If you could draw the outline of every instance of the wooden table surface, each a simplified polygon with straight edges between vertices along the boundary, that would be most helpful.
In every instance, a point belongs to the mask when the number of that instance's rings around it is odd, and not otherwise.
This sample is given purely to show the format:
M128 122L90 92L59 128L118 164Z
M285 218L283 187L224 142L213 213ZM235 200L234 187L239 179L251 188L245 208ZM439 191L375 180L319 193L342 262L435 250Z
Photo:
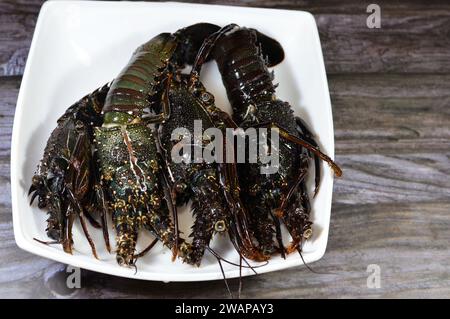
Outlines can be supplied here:
M355 1L351 4L328 0L318 3L314 1L236 0L230 4L239 5L307 10L314 14L320 33L333 107L336 144L336 159L345 169L345 177L335 181L329 242L325 256L312 267L321 274L312 273L303 267L245 278L242 297L280 298L415 297L450 297L450 4L446 1L373 1L381 6L381 29L369 29L366 25L368 2ZM223 282L171 283L146 282L119 278L82 270L81 288L72 290L66 287L65 265L41 258L20 250L15 243L12 226L10 186L10 144L14 113L20 82L36 20L42 0L1 0L0 5L0 297L47 298L159 297L190 298L228 297ZM381 270L381 288L367 288L368 264L378 264ZM237 280L230 280L235 288Z

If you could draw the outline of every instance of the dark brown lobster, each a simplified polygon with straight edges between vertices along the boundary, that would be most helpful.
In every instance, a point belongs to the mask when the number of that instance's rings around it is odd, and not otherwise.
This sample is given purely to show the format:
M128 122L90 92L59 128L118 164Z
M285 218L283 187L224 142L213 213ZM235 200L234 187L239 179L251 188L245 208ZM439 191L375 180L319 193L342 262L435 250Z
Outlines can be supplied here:
M240 200L237 184L236 166L234 162L228 163L218 162L216 158L209 162L203 158L194 158L196 148L202 156L213 136L206 136L208 129L215 128L221 130L220 134L224 135L226 128L233 122L228 115L215 106L213 95L207 91L199 80L199 68L204 58L208 57L208 51L233 25L220 29L206 40L204 48L197 56L190 76L179 73L171 81L168 98L168 102L170 110L170 119L159 125L159 137L165 160L170 173L172 192L178 204L192 200L194 219L191 236L193 240L185 260L191 264L200 265L205 249L209 250L218 257L214 251L209 247L209 243L214 233L228 233L234 246L241 257L261 261L266 259L254 244L248 228L248 214ZM174 150L178 150L176 146L193 147L192 152L184 154L185 158L181 161L174 161ZM197 139L188 132L195 132L195 125L201 126L201 138ZM221 151L226 152L224 144L220 144ZM204 24L213 29L213 25ZM178 131L178 135L173 135Z
M212 54L218 65L233 111L233 119L242 129L255 128L274 129L280 136L280 145L277 151L279 156L279 165L275 174L261 174L262 163L259 158L257 163L238 164L238 174L243 198L252 217L252 228L262 250L267 256L279 251L284 258L286 250L282 241L280 222L284 223L292 237L292 241L286 252L297 250L301 255L302 242L312 236L311 222L309 217L310 206L305 183L305 179L309 171L309 162L312 157L315 161L315 192L318 191L320 179L319 159L326 161L332 168L336 176L341 176L342 171L329 157L321 152L313 136L302 119L294 115L289 103L277 99L273 82L273 75L267 68L282 61L284 57L283 49L277 41L266 36L253 29L237 27L216 42Z
M102 124L100 113L110 86L106 85L86 96L69 108L57 121L58 125L51 134L44 151L44 155L33 178L29 193L31 197L31 204L37 196L39 208L47 210L49 216L47 220L47 235L55 241L48 243L61 243L65 252L72 253L73 242L72 235L72 228L75 218L79 217L84 233L91 246L93 254L97 257L95 246L88 232L86 224L86 218L97 228L101 227L91 215L96 212L100 212L106 245L110 251L109 241L106 224L107 213L104 205L105 199L96 161L96 156L91 149L93 142L93 128Z

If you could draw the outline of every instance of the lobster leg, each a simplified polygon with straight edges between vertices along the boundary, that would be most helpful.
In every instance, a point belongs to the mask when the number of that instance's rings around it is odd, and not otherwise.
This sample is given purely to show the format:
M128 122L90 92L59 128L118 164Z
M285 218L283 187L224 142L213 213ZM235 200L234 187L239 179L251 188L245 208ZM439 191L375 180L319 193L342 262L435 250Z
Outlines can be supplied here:
M71 136L69 135L66 142L67 151L70 156L69 159L64 159L67 161L68 173L65 180L63 193L65 194L65 199L69 202L66 215L69 217L65 222L66 223L63 246L66 252L72 253L72 247L73 243L72 234L72 229L74 218L74 212L82 221L83 215L83 210L80 203L77 199L82 199L87 192L89 180L89 174L85 167L89 165L86 158L80 159L79 154L87 153L87 149L89 144L87 131L83 131L76 136L74 144L72 145ZM85 222L83 218L82 224L84 232L89 243L91 245L93 254L97 259L96 251L92 241L89 235L85 230ZM75 123L74 133L77 132L77 125L81 125L81 121L80 123Z
M77 201L74 195L70 189L66 189L69 195L70 200L72 201L72 206L73 204L76 208L84 234L87 239L90 246L93 254L96 259L99 259L97 254L95 245L88 231L86 222L84 218L84 213L83 209ZM69 238L70 242L72 240L71 235L71 231L69 231L68 233L70 237ZM69 228L71 230L71 224Z
M284 211L287 206L289 201L299 186L304 180L306 176L307 172L307 170L302 170L297 177L294 183L290 188L287 194L284 196L282 201L280 207L275 210L276 212L277 217L282 217Z
M85 222L83 213L80 213L79 218L80 216L80 220L84 234L88 241L90 246L93 254L96 259L99 259L97 254L95 245L88 231L86 221Z
M279 247L279 250L282 258L285 259L285 253L286 251L283 243L281 229L281 225L279 219L275 216L274 216L273 212L270 212L270 214L274 223L275 227L276 235L276 239L278 243Z
M85 210L85 214L86 218L92 226L93 227L97 229L103 228L102 227L102 225L97 222L90 212L86 211Z
M181 241L180 235L178 217L178 213L177 208L175 202L176 202L175 191L170 185L168 178L166 174L168 171L167 167L162 167L160 174L160 180L163 184L163 188L168 208L172 216L174 225L175 238L174 243L172 249L173 254L172 257L172 261L174 261L178 253L179 249L180 239ZM161 153L158 153L158 157L160 161L161 165L166 165L162 157Z
M63 249L66 253L68 253L72 254L73 239L72 236L72 229L75 218L75 213L74 213L71 205L70 204L67 213L67 218L68 216L64 230L64 238L62 243Z
M292 247L296 247L298 245L299 241L295 235L297 232L294 225L298 225L298 222L294 220L293 223L291 220L292 216L295 218L296 211L292 212L289 209L287 213L285 213L290 200L293 196L297 196L299 195L295 192L300 186L301 190L301 195L299 201L300 206L306 211L306 215L310 215L309 214L310 209L304 182L304 179L307 173L307 170L303 170L298 176L295 182L289 190L287 195L283 199L281 204L279 208L275 209L275 213L274 220L277 220L279 223L278 219L275 219L275 216L284 220L284 222L288 227L288 229L293 238L293 241L287 249L287 252L290 253L293 251ZM300 240L300 242L303 238L303 235ZM310 235L307 236L310 237Z
M252 239L253 235L249 226L250 222L248 214L240 197L240 189L237 170L236 161L234 150L227 147L226 138L223 147L223 151L227 158L232 157L234 162L219 165L219 173L225 175L225 196L229 205L236 208L233 210L236 212L233 217L235 224L235 233L229 231L231 239L237 240L237 247L241 247L239 250L244 257L257 261L264 261L268 259L259 250L253 243ZM228 128L238 129L238 127L228 114L217 108L211 112L216 123L220 121ZM232 189L231 196L229 195L227 189Z
M162 108L162 112L158 114L154 115L146 116L148 117L143 118L143 121L149 124L161 124L168 120L171 112L169 98L169 91L172 79L172 75L171 73L165 78L164 83L164 87L161 99Z
M148 246L142 251L134 256L135 259L137 259L143 256L149 252L156 244L159 241L158 237L151 242L149 246Z
M200 71L203 64L207 61L210 54L215 45L226 33L230 31L238 25L235 24L229 24L222 28L205 39L202 45L199 50L191 70L189 84L191 88L198 80L200 75Z
M309 219L308 205L304 203L307 199L303 198L303 196L298 196L295 205L296 208L290 210L282 217L283 221L292 237L292 241L287 249L287 253L289 254L295 251L301 252L302 247L304 240L310 239L313 233L311 227L312 223Z
M108 210L104 191L102 186L100 183L100 177L97 171L95 173L95 186L94 186L96 201L98 205L97 205L99 210L100 208L101 225L103 236L105 243L108 252L111 252L111 248L109 239L108 224L107 220L108 214Z
M307 126L304 122L300 117L296 117L295 119L297 126L297 131L300 136L306 141L307 141L312 145L318 149L319 149L317 142L314 139L313 135ZM314 197L316 196L319 190L321 176L320 165L320 159L318 155L314 153L315 175L315 182Z

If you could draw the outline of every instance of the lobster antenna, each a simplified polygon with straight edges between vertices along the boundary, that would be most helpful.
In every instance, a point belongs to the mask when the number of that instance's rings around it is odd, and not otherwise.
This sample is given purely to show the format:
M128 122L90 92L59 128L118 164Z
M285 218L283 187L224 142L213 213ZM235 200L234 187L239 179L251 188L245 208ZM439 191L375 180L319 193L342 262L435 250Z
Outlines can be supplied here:
M307 269L314 273L319 274L321 273L317 272L310 267L305 261L302 255L301 249L298 245L297 250L303 262Z
M239 263L240 271L240 275L242 271L242 268L248 268L252 270L252 272L256 275L258 274L255 270L253 266L250 265L248 261L244 258L240 252L238 252L240 257L240 265ZM242 260L244 260L247 265L248 266L242 266ZM257 267L261 267L267 265L268 262L267 261L264 265L256 266Z
M309 151L318 156L321 160L325 162L330 166L333 171L335 176L340 177L342 176L342 170L329 156L325 154L319 149L315 146L306 140L300 137L293 135L288 131L284 128L277 124L270 122L266 122L262 123L258 123L255 127L267 127L273 129L273 128L278 129L279 135L288 141L292 142L305 148Z
M211 248L209 246L205 248L211 253L212 255L218 259L222 260L223 261L228 264L238 267L239 267L239 264L234 263L226 259L225 259L219 254ZM253 268L250 266L248 267L243 267L246 268Z
M255 271L254 267L255 268L257 268L265 266L268 264L268 261L264 261L266 262L262 265L255 266L251 266L247 260L242 255L238 248L235 245L235 248L239 255L244 261L247 265L247 267L245 266L240 266L243 268L248 268L252 270L255 275L259 274Z
M189 85L191 88L198 78L200 74L200 70L202 66L206 61L208 57L215 45L217 41L238 25L235 24L228 24L220 29L220 30L214 33L207 37L200 48L198 52L191 70L189 82Z
M144 250L139 253L135 255L134 256L135 259L139 258L143 256L151 250L155 245L158 241L158 238L156 238L150 243L151 244L144 249Z
M276 239L277 239L281 255L282 259L286 259L285 249L282 237L281 230L280 222L278 218L274 216L273 212L271 211L270 210L270 214L273 221L275 225L276 235Z
M242 285L242 260L243 258L240 254L240 258L239 267L240 265L239 272L239 282L238 295L238 299L242 298L241 297Z
M254 268L257 268L265 266L268 264L268 261L265 261L265 263L261 265L255 266L251 266L247 260L242 255L237 242L235 241L239 241L236 237L233 241L232 239L231 241L236 251L239 255L244 261L247 265L247 267L243 266L240 267L251 269L254 273L256 275L258 274L255 270ZM238 265L231 263L233 265L238 266Z
M330 272L328 273L318 272L312 269L311 267L307 265L302 255L300 247L297 247L297 251L298 251L301 258L303 262L307 269L316 274L326 275L335 274L337 273Z
M134 260L132 265L129 265L135 269L135 271L134 275L136 275L138 270L136 265L135 264Z
M239 282L238 295L238 299L240 299L242 288L242 268L250 268L256 275L257 273L254 269L248 262L241 254L237 249L240 258L239 265L238 265L227 260L222 257L216 252L211 248L208 245L207 248L216 258L221 268L225 283L227 287L229 293L232 298L233 298L226 279L221 262L221 260L222 260L232 265L240 267L239 268ZM247 267L242 265L242 260L244 260L247 265ZM268 261L263 265L257 266L255 267L261 267L267 265Z
M245 258L238 252L239 256L242 257L242 258L247 265L248 266L242 266L242 268L246 268L251 269L255 274L259 274L253 269L255 268L259 268L267 265L269 261L265 261L265 262L263 265L251 266ZM225 259L212 249L213 248L207 247L208 251L210 251L216 258L220 258L223 261L231 265L239 267L239 264L237 264Z
M32 205L35 199L38 195L38 192L34 190L31 189L31 186L30 189L29 194L34 191L34 192L30 200L30 205Z
M56 241L43 241L36 238L34 238L32 239L42 244L49 245L56 244L60 243L59 242L55 240Z
M255 275L259 274L254 270L254 268L258 268L266 266L269 262L268 260L264 261L264 264L256 266L251 266L247 260L245 259L247 258L242 257L243 261L247 264L247 267L243 266L243 268L250 268L254 273Z
M225 275L224 270L222 265L221 260L220 258L216 257L221 270L222 275L228 292L232 300L233 298L234 300L233 295L228 284L228 282Z
M90 235L85 221L83 216L84 212L83 208L81 207L80 203L77 202L73 193L71 189L70 188L66 188L67 194L68 194L68 198L71 203L75 208L78 214L78 215L82 229L87 240L91 248L93 254L96 259L99 259L97 255L95 244Z

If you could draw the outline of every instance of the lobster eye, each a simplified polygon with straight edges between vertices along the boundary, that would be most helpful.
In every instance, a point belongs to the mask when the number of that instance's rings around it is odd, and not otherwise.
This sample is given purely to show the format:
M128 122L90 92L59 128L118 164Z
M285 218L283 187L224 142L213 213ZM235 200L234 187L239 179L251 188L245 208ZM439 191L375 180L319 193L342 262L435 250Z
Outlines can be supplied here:
M200 96L201 101L206 104L210 104L214 102L214 99L213 95L208 92L203 92Z
M42 181L40 177L41 176L35 175L32 178L32 184L36 186L41 185L42 183Z
M313 233L311 228L306 228L308 229L305 229L303 233L303 237L306 239L309 239L312 235Z
M214 227L215 231L220 232L224 232L226 229L226 225L225 221L221 220L220 220L216 222Z

